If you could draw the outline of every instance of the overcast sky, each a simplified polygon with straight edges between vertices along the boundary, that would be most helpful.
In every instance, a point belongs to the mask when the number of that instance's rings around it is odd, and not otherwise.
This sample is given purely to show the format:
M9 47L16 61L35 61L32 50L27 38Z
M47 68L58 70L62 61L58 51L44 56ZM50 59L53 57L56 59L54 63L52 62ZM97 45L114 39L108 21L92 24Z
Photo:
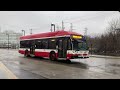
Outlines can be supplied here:
M0 11L0 23L1 31L8 30L13 30L17 32L21 32L22 28L23 29L27 32L25 33L28 34L30 33L29 29L33 29L33 33L49 32L50 30L50 24L55 22L56 26L62 27L61 26L62 19L64 22L65 30L69 30L70 28L70 23L74 24L73 25L73 31L83 34L84 34L84 29L87 28L88 28L87 33L88 35L104 33L105 31L106 25L107 27L107 22L111 20L109 19L120 17L120 13L117 11Z

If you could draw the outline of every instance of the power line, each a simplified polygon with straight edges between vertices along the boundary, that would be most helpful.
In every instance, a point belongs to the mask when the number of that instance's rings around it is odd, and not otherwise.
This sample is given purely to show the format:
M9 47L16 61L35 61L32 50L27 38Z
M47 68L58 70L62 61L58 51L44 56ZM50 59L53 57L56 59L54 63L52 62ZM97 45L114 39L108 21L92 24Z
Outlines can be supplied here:
M88 17L86 18L86 16L81 16L76 18L71 18L71 20L70 19L64 19L64 21L66 20L68 24L68 22L71 22L71 23L85 22L86 21L92 20L93 18L100 17L102 15L102 16L105 15L105 13L103 13L103 11L95 13L96 14L96 16L95 15L90 17ZM60 23L60 22L56 22L56 24ZM111 13L116 13L116 11ZM66 22L63 22L66 23ZM73 20L71 21L71 20ZM77 20L76 19L77 19ZM69 21L68 21L69 20ZM62 27L63 28L63 27Z
M92 19L101 16L101 13L102 15L105 13L102 13L103 11L98 12L94 14L100 14L96 16L88 17L87 19L85 16L81 16L76 18L64 19L64 20L69 20L72 19L72 21L68 21L73 23L78 23L79 22L87 21ZM64 30L66 28L64 27L64 23L67 23L62 21L62 29ZM58 26L58 23L60 24L60 22L56 22L55 24L57 24L57 26ZM79 18L82 17L82 19ZM77 20L74 20L74 19L77 19ZM116 12L116 11L115 11ZM112 13L113 13L113 12ZM57 28L58 28L58 27Z
M77 20L81 18L84 19L82 18L89 19L90 18L91 19L90 15L93 15L93 14L91 14L88 16L87 17L85 15L73 18L65 19L62 21L72 22L73 21L77 19ZM103 11L100 11L96 13L93 13L97 15L97 16L94 15L94 16L92 18L94 17L99 17L98 16L98 14L101 15L99 14L104 14ZM115 11L111 13L115 13L114 12L116 13L117 12ZM56 22L56 24L59 23L61 22ZM71 19L72 21L70 21Z
M23 27L15 25L5 24L2 25L4 26L15 27L19 28L23 28Z
M80 19L73 21L74 23L79 22L85 21L86 20L87 21L100 16L102 15L102 16L106 14L102 13L98 14L100 15L90 17L88 18Z
M85 15L83 15L78 17L66 19L64 20L68 20L73 19L71 20L76 19L81 17L85 17ZM104 11L100 11L96 13L93 14L98 14Z

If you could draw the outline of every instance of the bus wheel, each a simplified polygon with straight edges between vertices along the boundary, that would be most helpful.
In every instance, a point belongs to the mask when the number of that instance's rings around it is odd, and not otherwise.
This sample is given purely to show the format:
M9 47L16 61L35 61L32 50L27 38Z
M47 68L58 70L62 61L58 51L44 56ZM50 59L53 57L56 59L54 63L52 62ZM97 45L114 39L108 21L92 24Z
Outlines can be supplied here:
M54 61L55 59L56 61L56 56L55 52L51 52L50 55L50 60Z
M28 50L25 50L25 52L24 56L27 57L29 56L29 54Z

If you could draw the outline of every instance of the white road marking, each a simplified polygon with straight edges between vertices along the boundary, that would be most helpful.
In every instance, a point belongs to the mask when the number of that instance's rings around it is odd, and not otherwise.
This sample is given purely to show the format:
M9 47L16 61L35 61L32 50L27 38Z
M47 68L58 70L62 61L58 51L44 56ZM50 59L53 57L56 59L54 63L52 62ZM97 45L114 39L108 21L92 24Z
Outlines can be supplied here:
M0 68L8 78L9 79L19 79L5 66L1 61L0 64Z

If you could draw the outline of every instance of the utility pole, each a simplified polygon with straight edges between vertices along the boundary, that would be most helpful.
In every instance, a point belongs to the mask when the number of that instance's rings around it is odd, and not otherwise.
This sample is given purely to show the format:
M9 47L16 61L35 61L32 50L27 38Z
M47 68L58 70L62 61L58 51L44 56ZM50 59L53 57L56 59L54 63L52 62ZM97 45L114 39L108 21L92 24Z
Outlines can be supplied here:
M55 31L55 24L51 24L51 33L52 31L52 26L54 26L54 33Z
M85 30L84 35L85 36L87 36L87 30L89 29L85 28L84 32Z
M68 22L63 22L62 20L62 28L64 31L64 23L69 23L70 24L70 28L69 31L72 31L73 29L73 24Z
M70 28L71 32L73 30L73 26L71 22L70 24L71 25Z
M62 30L64 30L64 22L62 20Z
M25 35L25 30L22 30L23 33L24 31L24 37Z
M59 30L59 26L57 25L56 29L57 27L57 30Z
M32 29L30 29L30 34L32 34Z

